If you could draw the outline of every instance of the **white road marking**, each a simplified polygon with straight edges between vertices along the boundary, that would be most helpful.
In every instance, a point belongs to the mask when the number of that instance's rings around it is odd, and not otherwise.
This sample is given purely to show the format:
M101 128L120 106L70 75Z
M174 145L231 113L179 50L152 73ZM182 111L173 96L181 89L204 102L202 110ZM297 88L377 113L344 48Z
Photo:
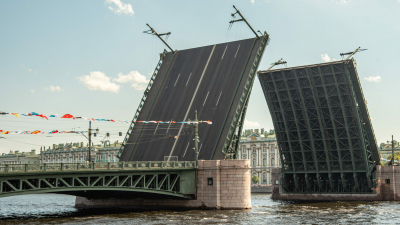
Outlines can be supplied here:
M218 103L222 94L222 90L217 101L216 105L218 105Z
M185 157L185 155L187 151L188 147L190 143L189 141L188 144L185 150L183 157Z
M236 53L234 58L236 58L236 56L240 47L240 45L239 45Z
M190 79L192 73L190 73L190 75L187 81L186 85L186 87Z
M227 45L224 51L223 55L221 59L223 59L224 56L227 48L229 46Z
M155 134L158 128L159 123L158 123L154 133Z
M203 106L204 106L209 94L209 92L208 92L203 104Z
M192 105L195 98L200 85L203 78L206 70L208 66L210 60L212 56L216 45L214 45L204 69L197 86L191 101L189 105L188 109L184 118L183 121L186 121L187 117ZM171 156L173 153L175 147L180 136L180 134L182 130L183 124L182 124L179 130L177 137L171 150L170 154L168 158L168 162L169 161Z
M199 155L202 147L202 143L199 149Z
M174 86L174 88L180 76L180 74L179 74Z
M170 123L167 129L166 133L167 133L170 127L171 123ZM171 119L171 121L172 121L172 120Z

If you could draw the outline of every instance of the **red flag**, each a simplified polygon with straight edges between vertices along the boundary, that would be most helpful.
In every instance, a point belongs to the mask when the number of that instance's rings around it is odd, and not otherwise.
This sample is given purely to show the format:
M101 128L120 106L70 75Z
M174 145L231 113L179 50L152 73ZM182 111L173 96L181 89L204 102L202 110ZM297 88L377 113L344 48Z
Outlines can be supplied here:
M112 122L116 122L115 121L111 119L110 121Z
M61 117L62 118L73 118L75 121L75 117L73 115L69 114L66 114Z
M40 114L36 116L38 116L44 118L48 120L47 116L44 115L44 114Z

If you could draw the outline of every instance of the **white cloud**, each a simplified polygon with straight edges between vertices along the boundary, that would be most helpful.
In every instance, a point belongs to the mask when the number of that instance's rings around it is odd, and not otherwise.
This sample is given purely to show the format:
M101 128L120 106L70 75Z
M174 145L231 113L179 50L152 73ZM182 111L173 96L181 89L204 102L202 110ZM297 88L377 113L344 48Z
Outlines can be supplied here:
M61 88L58 86L53 86L51 84L49 88L47 88L45 89L51 92L57 92L61 91Z
M30 92L33 93L36 91L34 89L30 89Z
M124 75L121 73L118 74L118 78L114 78L113 80L114 82L123 83L132 83L132 85L130 86L134 87L135 90L145 90L149 81L145 76L141 74L137 71L132 71L126 75Z
M365 77L364 79L368 81L369 82L376 82L376 83L381 81L381 76L371 77L373 76L369 77Z
M251 3L254 4L255 0L250 0Z
M260 127L260 124L257 122L250 121L246 119L245 118L244 125L246 127Z
M323 54L322 53L321 58L324 62L330 62L331 60L329 56L327 55L329 54Z
M29 73L30 72L34 71L32 69L28 69Z
M121 0L105 0L105 4L115 4L116 7L112 8L114 7L109 6L108 8L112 11L117 14L121 14L132 15L134 14L134 12L132 8L132 5L123 3L122 4Z
M118 93L120 86L120 85L114 83L109 80L112 80L103 73L99 71L94 71L89 73L91 74L89 75L85 75L77 78L85 85L85 86L89 88L89 90L96 90L109 91L113 92Z
M142 91L146 90L147 84L141 84L135 83L131 85L135 90Z

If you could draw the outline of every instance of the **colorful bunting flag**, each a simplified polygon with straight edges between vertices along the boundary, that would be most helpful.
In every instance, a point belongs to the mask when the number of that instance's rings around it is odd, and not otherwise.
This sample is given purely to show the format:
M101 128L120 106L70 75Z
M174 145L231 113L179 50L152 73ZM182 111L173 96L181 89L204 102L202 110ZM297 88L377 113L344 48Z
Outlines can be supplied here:
M38 114L40 115L35 115L43 118L44 118L48 120L47 116L46 116L42 114Z
M75 117L73 115L69 114L66 114L61 117L62 118L73 118L75 121Z

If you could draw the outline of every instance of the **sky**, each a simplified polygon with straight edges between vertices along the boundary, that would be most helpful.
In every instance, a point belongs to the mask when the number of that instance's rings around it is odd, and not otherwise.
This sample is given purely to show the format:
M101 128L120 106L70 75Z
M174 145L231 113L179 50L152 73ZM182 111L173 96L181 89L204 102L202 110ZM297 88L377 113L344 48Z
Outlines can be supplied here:
M44 0L34 1L22 0L18 1L2 0L0 6L0 111L13 113L68 114L82 117L121 120L131 120L135 112L152 73L165 46L156 37L142 32L148 30L147 23L160 33L171 32L167 43L174 49L179 50L254 37L250 29L243 23L236 23L228 30L234 5L239 9L255 30L268 31L271 40L265 51L259 70L266 70L272 63L283 57L289 67L339 60L341 52L350 52L360 46L369 50L355 54L357 68L378 144L390 140L392 133L395 139L400 139L399 120L400 104L396 104L400 93L399 59L400 41L400 0L369 1L364 0L252 0L216 1L212 0L192 1L158 1L110 0L60 1ZM16 117L12 115L0 115L0 130L21 131L32 130L88 130L88 121L56 118L47 120L37 117ZM0 135L0 154L14 150L27 151L54 144L69 142L88 142L84 136L75 134L41 135ZM271 117L258 79L256 79L253 88L247 113L245 129L273 129ZM111 141L122 140L118 132L126 133L129 123L96 122L92 122L92 127L100 129L100 135L95 138L95 143L105 138L105 133L109 132Z

